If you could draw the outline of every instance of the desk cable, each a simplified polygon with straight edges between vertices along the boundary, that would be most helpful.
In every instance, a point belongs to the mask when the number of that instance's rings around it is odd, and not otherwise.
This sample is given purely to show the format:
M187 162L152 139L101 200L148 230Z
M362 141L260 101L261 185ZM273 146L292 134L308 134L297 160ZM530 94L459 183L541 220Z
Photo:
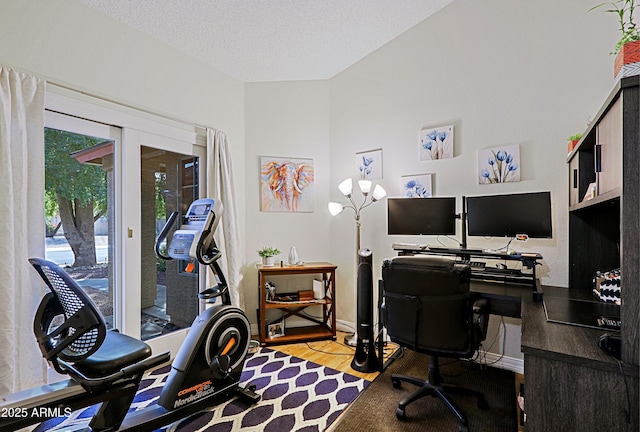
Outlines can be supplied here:
M627 432L629 431L629 426L631 422L631 403L628 385L627 377L624 371L622 361L614 357L614 358L618 364L619 369L622 376L625 387L625 391L627 403L627 408L625 411L625 416L626 428Z
M610 354L609 355L617 362L620 373L622 377L625 388L625 394L626 398L627 406L626 410L624 411L625 417L626 428L625 428L627 432L629 431L629 426L631 422L631 402L626 373L624 371L624 364L621 360Z
M501 361L504 356L504 352L506 340L506 325L504 321L504 317L500 316L500 324L498 330L495 335L493 339L486 349L484 349L484 344L481 344L482 350L477 350L475 356L472 361L482 367L482 368L493 365ZM502 328L502 351L497 359L491 362L490 363L486 361L486 352L492 348L497 340Z

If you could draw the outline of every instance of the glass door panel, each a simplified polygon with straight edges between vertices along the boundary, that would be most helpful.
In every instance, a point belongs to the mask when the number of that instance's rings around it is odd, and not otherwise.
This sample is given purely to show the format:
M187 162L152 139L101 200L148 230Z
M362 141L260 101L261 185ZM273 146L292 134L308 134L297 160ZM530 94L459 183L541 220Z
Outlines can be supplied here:
M179 213L177 221L167 238L177 229L190 204L199 197L199 157L146 146L140 146L141 182L140 206L141 210L141 281L140 304L142 321L141 338L146 340L189 327L199 312L198 292L200 288L198 265L192 273L185 270L190 261L174 260L165 261L155 256L155 240L162 229L168 217L175 211ZM166 252L166 244L159 247Z
M89 295L103 314L110 329L115 327L116 311L114 307L114 298L117 287L115 283L114 234L116 221L114 205L116 189L115 172L115 157L121 133L118 128L46 111L45 129L45 221L46 225L45 258L63 267Z

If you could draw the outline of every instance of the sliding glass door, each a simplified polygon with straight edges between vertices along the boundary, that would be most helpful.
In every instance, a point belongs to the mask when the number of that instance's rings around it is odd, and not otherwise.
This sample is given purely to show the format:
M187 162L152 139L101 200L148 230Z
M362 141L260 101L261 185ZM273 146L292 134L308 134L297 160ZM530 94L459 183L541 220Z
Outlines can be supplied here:
M116 230L117 224L115 200L118 184L116 177L117 169L117 153L120 146L121 132L119 128L47 111L45 118L45 189L44 193L46 234L45 243L45 258L63 267L77 281L99 308L110 328L117 327L118 311L114 306L118 294L115 276L118 270L116 257L117 241Z
M178 218L170 233L177 229L191 202L200 197L204 176L200 167L205 155L205 149L190 143L135 131L125 131L124 167L125 177L132 180L123 191L123 215L125 227L124 249L126 256L133 258L125 264L126 301L122 306L125 313L125 328L158 349L176 351L183 339L186 331L200 311L200 303L197 296L205 284L197 265L194 272L185 271L188 261L174 260L164 261L155 255L155 241L171 213L178 212ZM167 245L160 245L160 250L165 250Z
M155 241L167 218L174 210L179 213L178 224L192 201L203 195L204 174L200 164L205 160L205 147L193 144L196 134L182 131L157 135L126 127L120 128L47 110L45 136L45 222L47 226L46 257L64 267L98 305L110 327L148 342L155 352L176 351L201 307L197 295L204 287L203 273L198 265L193 273L184 270L188 262L175 260L163 261L155 256Z

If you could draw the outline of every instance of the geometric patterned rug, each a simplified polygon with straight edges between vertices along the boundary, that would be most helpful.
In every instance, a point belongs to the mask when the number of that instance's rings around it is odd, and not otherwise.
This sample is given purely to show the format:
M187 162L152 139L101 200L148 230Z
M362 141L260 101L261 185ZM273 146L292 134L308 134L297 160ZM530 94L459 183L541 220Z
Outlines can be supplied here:
M259 352L247 356L240 382L241 386L254 383L256 392L263 397L257 404L249 405L235 398L176 422L159 430L165 432L232 432L236 431L269 432L295 431L302 432L321 432L331 425L341 413L371 382L309 361L263 347ZM144 378L131 407L137 410L154 403L160 392L170 369L166 366L153 372ZM43 423L34 430L39 432L60 430L87 423L97 408L94 406L72 413L70 417L53 419Z

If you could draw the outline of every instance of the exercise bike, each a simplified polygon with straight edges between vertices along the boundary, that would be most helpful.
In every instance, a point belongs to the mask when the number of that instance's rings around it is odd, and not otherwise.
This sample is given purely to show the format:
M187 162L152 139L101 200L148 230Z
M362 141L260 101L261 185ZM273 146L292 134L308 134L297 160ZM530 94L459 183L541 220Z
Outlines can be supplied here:
M34 331L42 354L57 372L70 375L69 380L24 391L0 398L0 431L11 431L55 417L67 415L76 410L100 403L88 426L91 431L149 431L171 423L236 396L251 404L260 400L254 386L240 387L239 382L250 342L250 325L244 311L232 306L225 278L217 262L221 254L212 238L221 216L222 205L217 199L199 199L192 203L179 228L167 244L168 255L161 253L160 246L174 227L177 217L177 211L170 216L156 241L155 249L160 258L196 261L212 269L217 285L200 293L199 297L210 303L221 297L221 304L215 304L197 316L171 365L171 369L156 404L128 414L144 373L169 361L170 352L152 356L151 349L146 343L115 331L107 331L104 318L93 302L70 276L54 263L36 257L29 260L50 290L41 301L34 320Z

